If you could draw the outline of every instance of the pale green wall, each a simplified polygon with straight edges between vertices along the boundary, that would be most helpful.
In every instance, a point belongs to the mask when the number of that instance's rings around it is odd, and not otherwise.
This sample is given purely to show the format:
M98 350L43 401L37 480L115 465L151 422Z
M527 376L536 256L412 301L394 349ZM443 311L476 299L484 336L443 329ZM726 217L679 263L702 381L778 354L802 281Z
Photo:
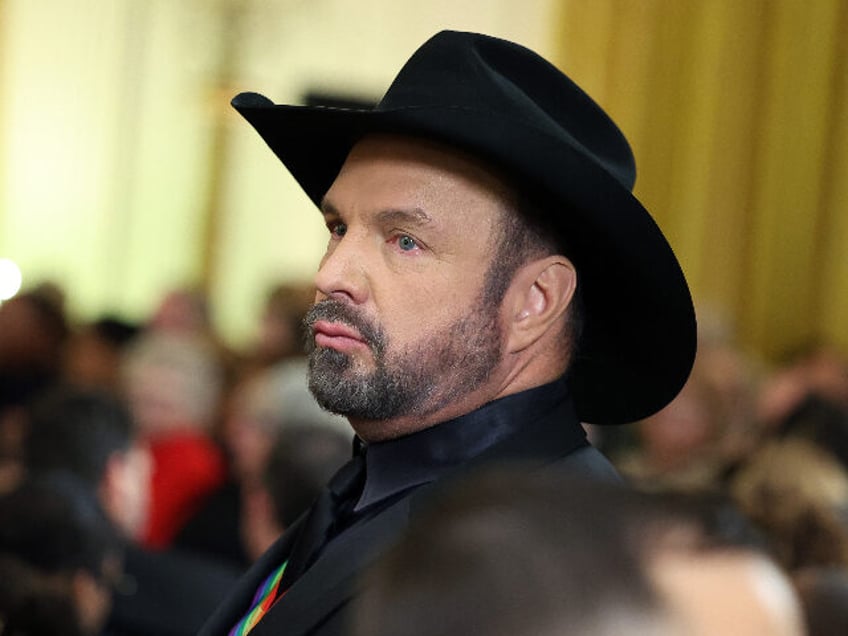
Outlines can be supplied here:
M404 59L433 32L443 28L478 30L520 41L546 54L552 51L556 0L431 0L427 2L315 0L0 0L0 256L15 259L24 270L25 284L49 277L66 287L73 316L86 319L103 311L115 311L141 319L169 287L198 279L202 271L203 228L212 167L212 143L217 125L225 126L224 170L218 186L220 226L214 261L213 304L217 325L230 341L240 344L250 333L264 289L274 279L307 279L314 270L326 239L318 215L260 139L227 105L229 98L241 90L256 90L280 102L298 101L305 90L318 87L379 97ZM237 53L229 56L232 76L225 87L219 84L225 30L238 24ZM235 24L222 9L243 6L243 20Z

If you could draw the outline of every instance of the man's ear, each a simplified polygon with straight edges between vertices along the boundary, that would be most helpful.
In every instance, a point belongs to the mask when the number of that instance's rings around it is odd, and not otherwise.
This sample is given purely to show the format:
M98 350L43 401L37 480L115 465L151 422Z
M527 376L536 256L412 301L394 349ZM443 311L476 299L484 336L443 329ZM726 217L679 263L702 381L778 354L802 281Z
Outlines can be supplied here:
M573 297L577 284L577 273L570 260L561 255L553 255L527 263L517 272L507 293L506 304L508 325L507 352L516 353L530 346L552 329L558 329Z

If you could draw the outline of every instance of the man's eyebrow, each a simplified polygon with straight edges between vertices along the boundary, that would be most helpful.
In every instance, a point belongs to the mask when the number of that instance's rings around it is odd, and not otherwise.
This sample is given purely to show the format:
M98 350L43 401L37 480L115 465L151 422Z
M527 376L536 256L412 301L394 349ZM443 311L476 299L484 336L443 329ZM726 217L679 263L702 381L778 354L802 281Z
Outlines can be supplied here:
M340 216L338 209L324 196L319 207L319 212L325 217L329 215L336 216Z
M415 225L421 227L431 225L435 222L422 208L415 207L415 208L404 209L396 208L383 210L376 215L376 221L382 224L395 223L410 225ZM326 197L322 201L320 207L321 214L326 217L328 216L341 217L342 215L338 208Z
M433 220L422 208L412 208L408 209L390 209L380 212L377 216L377 220L381 223L398 223L406 225L427 226L433 224Z

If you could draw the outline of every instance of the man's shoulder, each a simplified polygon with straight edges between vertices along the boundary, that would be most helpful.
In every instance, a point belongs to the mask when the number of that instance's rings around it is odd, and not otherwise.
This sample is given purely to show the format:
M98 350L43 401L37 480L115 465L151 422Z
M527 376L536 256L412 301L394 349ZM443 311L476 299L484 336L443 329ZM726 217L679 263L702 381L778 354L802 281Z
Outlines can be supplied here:
M609 482L622 482L622 477L607 457L593 446L584 446L569 453L551 464L551 469L572 472L585 479L596 479Z

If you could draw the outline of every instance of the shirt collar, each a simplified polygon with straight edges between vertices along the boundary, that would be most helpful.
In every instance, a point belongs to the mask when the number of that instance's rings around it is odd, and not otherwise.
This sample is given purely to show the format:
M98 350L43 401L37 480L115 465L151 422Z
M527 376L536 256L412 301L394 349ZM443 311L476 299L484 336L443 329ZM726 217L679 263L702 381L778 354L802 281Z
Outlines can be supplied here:
M472 412L403 437L367 445L365 450L366 466L366 478L365 485L356 507L358 511L410 489L433 481L449 470L485 453L512 437L530 435L534 424L567 428L577 426L580 435L586 436L577 422L565 379L560 380L493 401ZM553 411L557 417L549 417Z

